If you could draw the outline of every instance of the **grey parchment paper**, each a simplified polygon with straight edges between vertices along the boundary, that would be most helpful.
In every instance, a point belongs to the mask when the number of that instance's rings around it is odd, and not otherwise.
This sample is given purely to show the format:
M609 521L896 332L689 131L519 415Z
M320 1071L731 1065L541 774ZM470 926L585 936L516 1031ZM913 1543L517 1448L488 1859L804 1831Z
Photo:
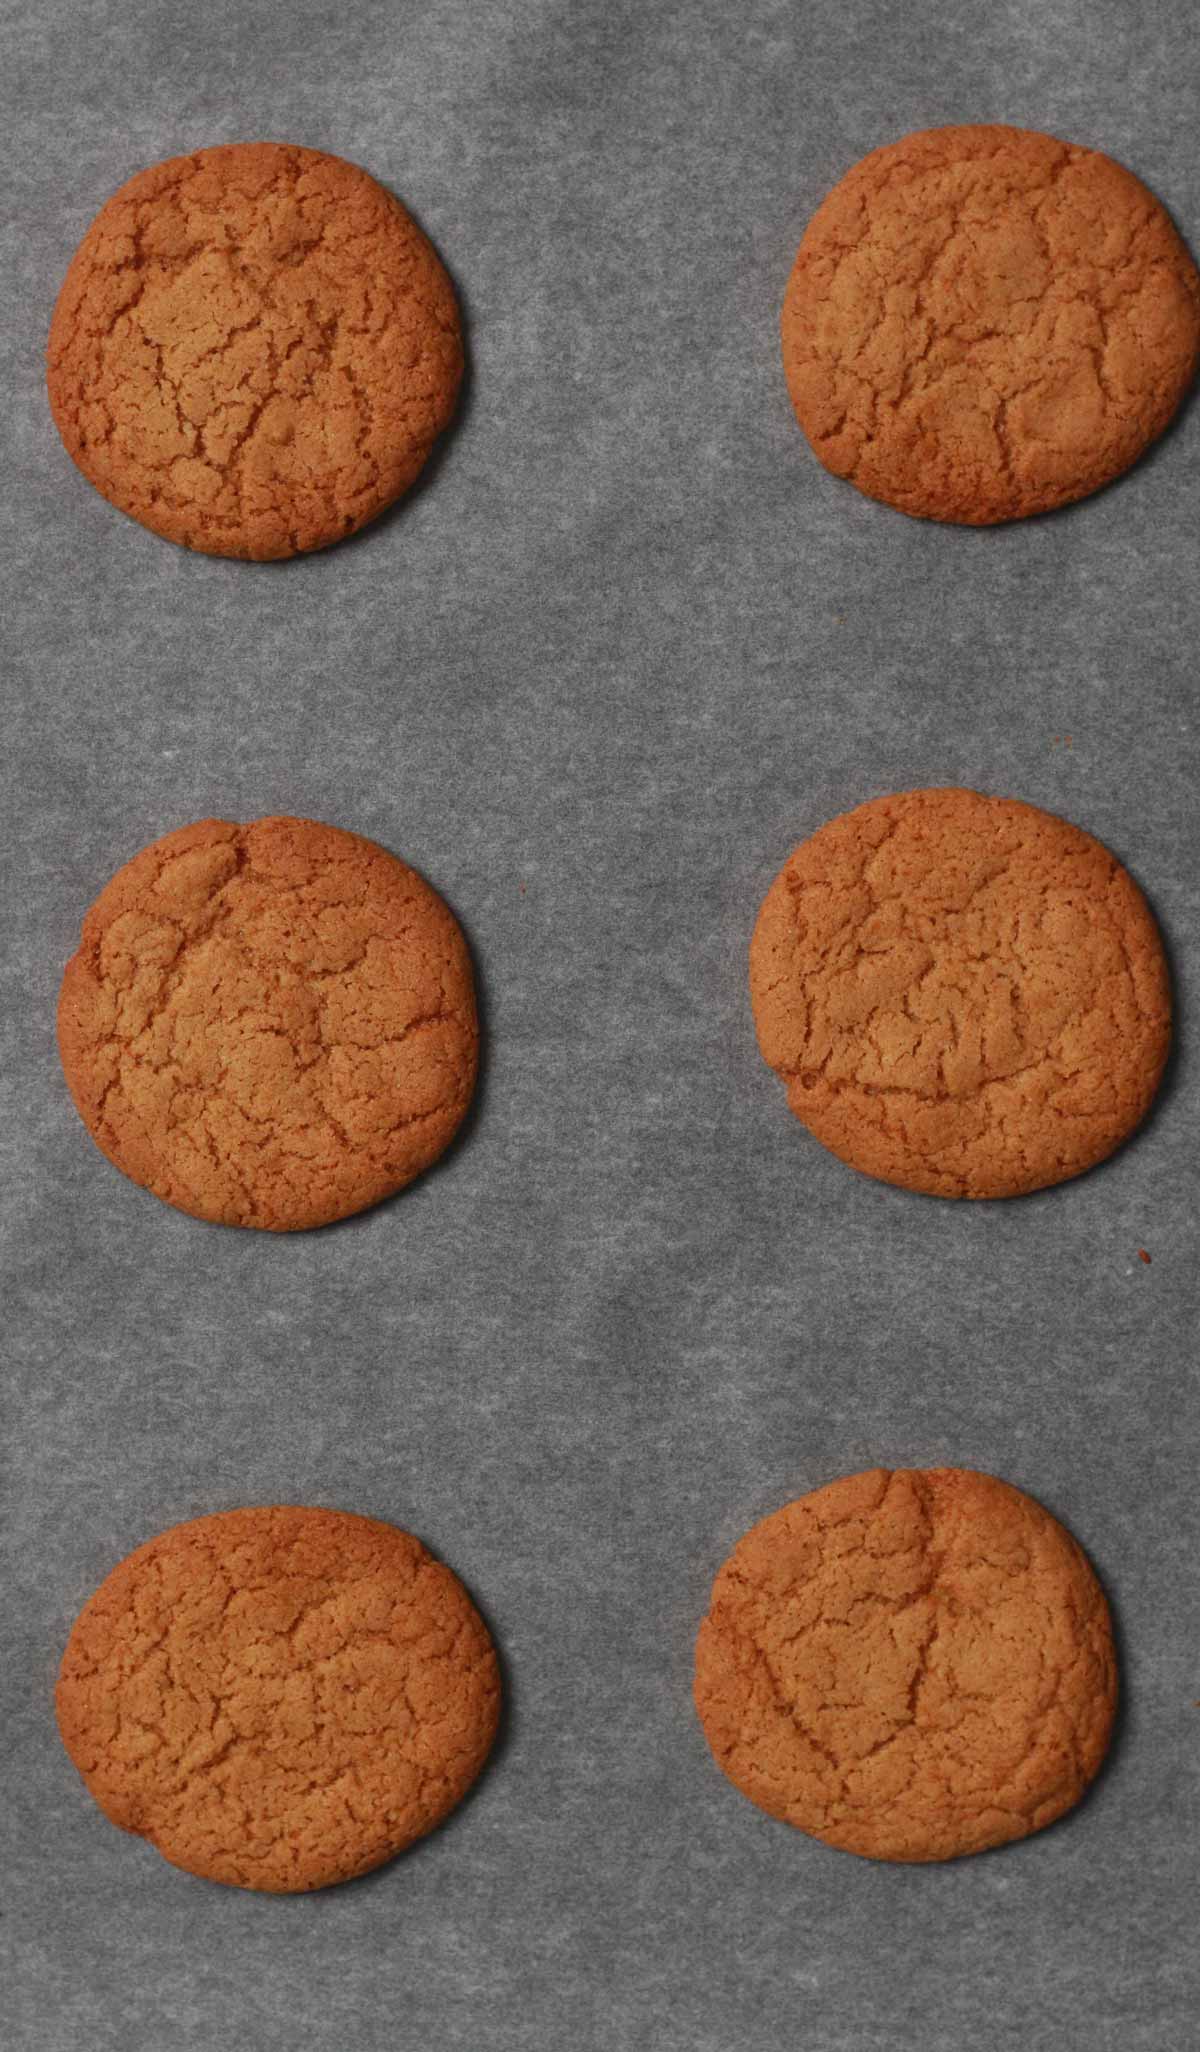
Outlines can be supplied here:
M428 5L12 0L3 9L4 1048L0 1132L5 1443L3 2043L22 2052L793 2052L1183 2052L1197 2015L1197 1025L1198 407L1126 481L1069 513L986 532L913 524L825 477L793 424L777 352L777 306L804 221L832 182L868 148L920 125L1003 118L1107 149L1144 177L1195 243L1200 227L1195 10L1090 0L629 5L629 0L431 0ZM121 1179L86 1139L61 1081L52 1034L57 983L84 909L118 863L185 820L288 810L377 837L438 884L469 932L484 998L488 1053L476 1116L444 1164L403 1197L339 1229L283 1239L197 1225ZM1003 1205L924 1201L856 1177L808 1140L755 1051L744 950L760 895L793 843L835 812L891 788L958 780L1057 810L1101 836L1144 884L1170 941L1180 1042L1159 1110L1135 1144L1078 1184ZM40 358L61 273L101 201L136 167L211 141L266 136L333 150L364 164L416 212L456 276L469 326L470 386L459 424L410 502L353 543L290 565L253 567L180 552L117 515L70 467L47 415ZM1110 1768L1073 1818L1021 1846L938 1869L886 1868L828 1851L756 1812L715 1771L690 1708L691 1645L715 1567L753 1518L836 1475L878 1462L981 1465L1042 1498L1089 1549L1118 1613L1126 1700ZM260 1898L195 1882L104 1822L57 1743L50 1690L78 1606L124 1552L176 1519L271 1500L341 1505L412 1527L467 1580L502 1648L510 1707L494 1764L449 1826L367 1881L309 1898Z

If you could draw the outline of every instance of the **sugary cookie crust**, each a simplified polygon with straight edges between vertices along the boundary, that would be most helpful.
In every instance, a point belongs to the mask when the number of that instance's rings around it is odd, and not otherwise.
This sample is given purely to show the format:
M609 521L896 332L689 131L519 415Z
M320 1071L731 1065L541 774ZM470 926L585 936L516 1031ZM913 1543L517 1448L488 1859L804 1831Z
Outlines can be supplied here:
M915 516L984 525L1043 511L1087 495L1123 472L1166 427L1193 378L1200 349L1200 276L1165 211L1134 175L1105 156L1040 134L1001 126L948 127L910 135L863 158L834 188L805 231L787 289L781 322L785 371L796 414L822 464L866 493Z
M696 1648L695 1701L709 1745L728 1778L759 1807L833 1846L884 1861L932 1861L984 1850L1047 1826L1077 1802L1104 1759L1115 1711L1117 1680L1108 1606L1079 1546L1039 1504L994 1477L965 1470L937 1469L852 1475L791 1503L750 1529L720 1569Z
M374 843L313 821L270 817L245 826L210 819L151 844L118 872L85 918L80 948L66 968L59 1004L59 1040L65 1073L80 1115L98 1145L123 1172L183 1211L217 1222L282 1231L321 1225L372 1205L414 1179L444 1151L467 1110L476 1074L478 1033L472 973L462 933L445 903L420 876Z
M264 560L318 548L358 529L401 495L415 479L453 411L462 371L462 349L455 295L435 251L398 202L360 168L322 153L280 143L219 146L162 163L132 177L102 209L72 260L56 306L48 346L48 386L53 416L72 459L106 498L160 535L209 553Z
M750 947L750 985L760 1051L786 1083L792 1111L826 1147L859 1170L902 1187L944 1197L1010 1197L1066 1180L1105 1158L1134 1130L1152 1103L1170 1044L1170 994L1166 960L1153 916L1129 874L1099 842L1068 823L1020 802L953 788L879 797L828 823L795 850L764 899Z
M381 1864L442 1821L477 1777L495 1735L501 1696L497 1664L489 1633L457 1578L412 1536L390 1525L340 1512L276 1506L227 1512L175 1527L142 1546L111 1573L79 1615L63 1658L55 1702L64 1745L94 1798L114 1824L150 1839L171 1863L210 1880L268 1892L292 1893L346 1880Z

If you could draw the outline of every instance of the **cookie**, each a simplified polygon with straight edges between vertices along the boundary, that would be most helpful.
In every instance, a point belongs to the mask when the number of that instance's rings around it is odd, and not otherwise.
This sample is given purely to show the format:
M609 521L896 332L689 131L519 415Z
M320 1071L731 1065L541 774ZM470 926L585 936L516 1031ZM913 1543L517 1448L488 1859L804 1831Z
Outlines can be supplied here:
M383 511L412 485L453 412L464 364L454 290L432 246L398 202L361 168L317 151L276 143L221 145L165 161L132 177L103 207L72 260L53 314L47 360L50 406L67 451L86 477L116 506L155 532L199 551L254 560L288 557L345 538Z
M1162 943L1145 899L1124 869L1098 841L1064 821L1018 801L954 789L930 789L877 798L826 824L794 851L763 901L750 948L750 989L761 1054L786 1083L791 1110L825 1146L853 1167L889 1183L940 1197L1007 1198L1075 1177L1112 1153L1146 1115L1161 1076L1170 1039L1170 984Z
M474 1783L493 1743L501 1700L497 1661L488 1631L458 1579L411 1535L386 1523L339 1511L273 1506L236 1510L177 1525L140 1547L111 1572L76 1620L61 1665L55 1701L62 1742L93 1797L114 1824L150 1840L170 1863L209 1880L272 1893L300 1892L347 1880L379 1866L440 1823Z
M786 291L781 324L785 372L797 418L822 465L870 496L917 517L979 525L1043 512L1092 493L1125 471L1166 427L1193 378L1200 349L1200 276L1164 209L1133 175L1104 155L1036 133L1002 126L947 127L906 136L859 161L823 202L805 232Z
M59 1044L66 1078L81 1118L100 1148L125 1174L174 1206L206 1221L284 1231L318 1226L362 1210L405 1186L441 1156L465 1116L477 1071L478 1028L471 966L462 932L447 906L421 877L377 845L334 827L284 816L245 825L210 819L181 829L148 846L115 874L83 921L81 943L64 974L58 1013Z
M880 1860L939 1861L1001 1845L1045 1827L1077 1803L1104 1760L1115 1712L1118 1681L1108 1605L1079 1546L1048 1512L1022 1492L986 1474L959 1469L875 1470L836 1481L767 1516L740 1540L718 1574L696 1645L695 1702L709 1746L727 1777L760 1808L834 1847Z

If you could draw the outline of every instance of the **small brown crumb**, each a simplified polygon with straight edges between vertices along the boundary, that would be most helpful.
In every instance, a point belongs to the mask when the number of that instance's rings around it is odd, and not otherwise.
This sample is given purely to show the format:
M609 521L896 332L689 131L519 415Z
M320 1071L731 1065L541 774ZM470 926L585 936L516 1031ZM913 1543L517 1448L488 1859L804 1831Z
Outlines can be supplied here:
M1139 1258L1145 1265L1151 1265L1151 1256L1148 1251L1143 1248L1139 1248L1138 1253Z

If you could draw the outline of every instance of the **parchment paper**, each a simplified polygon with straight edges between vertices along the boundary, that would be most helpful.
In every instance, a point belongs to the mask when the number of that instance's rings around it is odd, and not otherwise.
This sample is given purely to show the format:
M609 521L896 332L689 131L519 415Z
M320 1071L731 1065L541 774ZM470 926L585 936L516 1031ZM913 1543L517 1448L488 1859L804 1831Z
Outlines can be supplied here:
M777 353L777 308L800 231L827 187L867 149L919 125L1004 118L1109 150L1142 175L1195 242L1200 225L1195 11L1067 0L814 5L445 0L422 6L18 0L4 9L4 522L5 1112L0 1128L9 1553L4 1658L6 2045L36 2052L792 2052L1176 2052L1191 2040L1197 2004L1196 1143L1198 408L1123 483L1068 513L987 532L912 524L824 476L793 423ZM63 1086L52 1037L57 983L83 911L117 864L185 820L288 810L367 833L425 871L468 929L486 1002L487 1064L476 1116L444 1165L400 1199L345 1227L291 1239L202 1227L123 1181L86 1139ZM1161 918L1178 975L1179 1051L1158 1113L1135 1144L1080 1183L1007 1205L928 1202L855 1177L804 1135L754 1048L744 954L758 900L791 846L827 817L880 791L945 780L1018 795L1085 824L1133 868ZM46 410L40 356L62 271L101 201L138 166L208 142L265 135L330 149L366 165L416 212L456 276L469 324L470 392L424 487L357 542L285 566L249 567L180 552L116 514L70 467ZM872 1463L980 1465L1041 1497L1089 1549L1119 1614L1126 1703L1110 1769L1073 1819L1013 1849L941 1868L886 1868L822 1849L742 1801L711 1764L689 1703L692 1638L717 1564L753 1518L831 1477ZM195 1882L104 1822L55 1738L51 1683L75 1611L122 1554L170 1522L229 1505L276 1500L340 1505L409 1525L467 1580L503 1649L510 1709L495 1762L450 1825L371 1880L309 1898L262 1898Z

